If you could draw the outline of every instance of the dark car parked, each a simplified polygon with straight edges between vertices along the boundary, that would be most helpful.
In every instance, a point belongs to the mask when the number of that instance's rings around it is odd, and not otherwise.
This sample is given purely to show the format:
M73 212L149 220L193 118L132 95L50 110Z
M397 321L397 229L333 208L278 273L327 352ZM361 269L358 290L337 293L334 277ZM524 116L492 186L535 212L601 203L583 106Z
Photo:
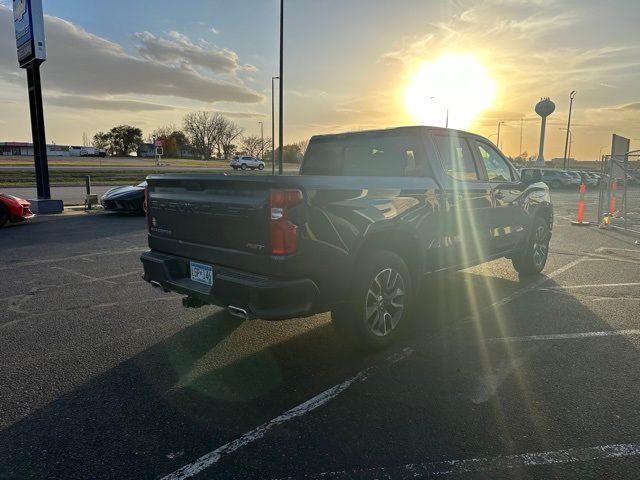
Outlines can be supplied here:
M237 316L278 320L331 311L333 324L345 335L362 347L373 349L388 346L411 317L420 278L430 273L463 268L502 257L510 258L516 270L524 275L539 273L545 266L554 217L548 189L537 173L524 181L503 154L489 140L471 133L431 127L404 127L392 129L312 137L304 158L300 176L236 176L177 174L148 176L148 218L150 250L142 255L145 279L158 287L186 295L184 306L221 305Z
M137 185L129 186L123 186L115 187L107 191L101 198L101 204L105 210L115 211L125 213L144 213L145 189L147 182L145 181Z

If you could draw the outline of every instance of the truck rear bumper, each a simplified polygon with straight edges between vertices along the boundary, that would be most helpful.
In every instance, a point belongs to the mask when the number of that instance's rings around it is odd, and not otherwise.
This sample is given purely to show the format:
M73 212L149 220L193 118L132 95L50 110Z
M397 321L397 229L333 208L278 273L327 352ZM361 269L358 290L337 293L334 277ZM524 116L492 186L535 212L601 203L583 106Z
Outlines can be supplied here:
M252 317L268 320L280 320L308 316L316 312L319 290L315 283L309 279L286 280L276 279L215 265L212 286L205 285L191 280L190 273L189 259L153 251L142 253L141 260L144 267L144 280L158 284L167 291L172 291L198 299L206 303L224 307L232 306L244 309Z

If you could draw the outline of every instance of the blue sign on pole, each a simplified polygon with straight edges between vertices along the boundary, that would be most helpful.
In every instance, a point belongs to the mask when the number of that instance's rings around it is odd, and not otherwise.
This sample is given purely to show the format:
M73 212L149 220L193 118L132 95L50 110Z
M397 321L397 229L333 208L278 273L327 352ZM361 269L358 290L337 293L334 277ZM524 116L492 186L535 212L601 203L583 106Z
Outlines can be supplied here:
M19 65L24 67L36 60L40 62L46 60L46 55L43 12L42 7L42 0L13 0L13 6L15 33Z

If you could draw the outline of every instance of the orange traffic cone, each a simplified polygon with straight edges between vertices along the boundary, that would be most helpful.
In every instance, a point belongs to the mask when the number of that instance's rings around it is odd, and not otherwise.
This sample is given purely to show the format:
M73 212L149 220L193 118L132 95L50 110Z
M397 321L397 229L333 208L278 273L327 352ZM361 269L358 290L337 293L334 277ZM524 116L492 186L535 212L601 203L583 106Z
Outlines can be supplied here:
M610 215L614 216L617 210L616 211L617 205L616 195L617 187L617 180L614 179L611 184L611 193L610 198L609 211Z
M585 222L584 219L585 207L585 203L584 198L586 190L586 185L583 180L579 190L580 194L578 205L577 221L571 221L571 224L577 226L589 226L591 222Z

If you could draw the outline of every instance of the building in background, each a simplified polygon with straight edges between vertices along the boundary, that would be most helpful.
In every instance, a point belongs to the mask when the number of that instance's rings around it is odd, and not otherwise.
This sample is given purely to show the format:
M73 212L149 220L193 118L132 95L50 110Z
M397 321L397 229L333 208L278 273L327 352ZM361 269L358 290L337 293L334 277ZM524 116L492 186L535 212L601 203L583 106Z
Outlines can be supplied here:
M7 156L28 156L33 157L34 153L32 143L24 142L0 142L0 155ZM60 157L69 156L69 146L52 144L47 146L47 156Z

